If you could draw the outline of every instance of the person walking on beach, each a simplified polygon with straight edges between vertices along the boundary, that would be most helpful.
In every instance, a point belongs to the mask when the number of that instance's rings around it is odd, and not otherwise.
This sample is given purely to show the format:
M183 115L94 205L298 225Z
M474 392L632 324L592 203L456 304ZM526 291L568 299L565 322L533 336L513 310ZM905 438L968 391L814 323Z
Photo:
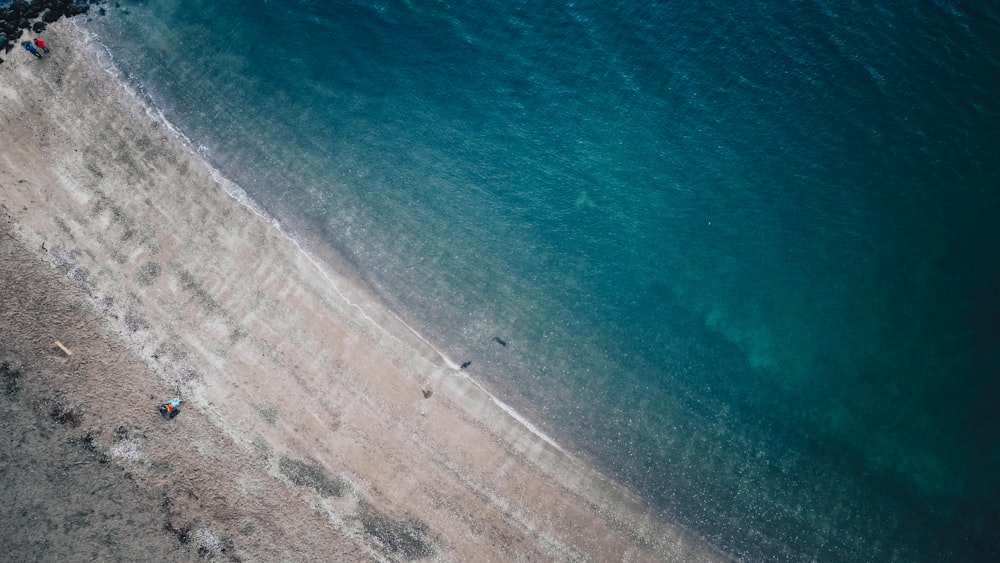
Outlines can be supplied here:
M49 51L48 46L47 48L45 41L41 38L39 37L34 39L34 45L39 48L43 50L46 53L50 52Z
M22 46L30 53L39 59L43 57L37 50L33 44L29 42L25 41L26 42L22 42Z

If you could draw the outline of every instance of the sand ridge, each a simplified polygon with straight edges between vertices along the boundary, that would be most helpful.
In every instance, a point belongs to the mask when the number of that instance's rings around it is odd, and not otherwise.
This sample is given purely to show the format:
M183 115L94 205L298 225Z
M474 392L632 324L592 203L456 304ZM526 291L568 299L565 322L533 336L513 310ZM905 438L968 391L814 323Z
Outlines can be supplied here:
M46 31L53 52L41 61L12 56L0 69L0 201L6 210L4 246L20 252L27 272L32 259L56 272L64 286L59 297L78 307L76 326L47 326L44 330L78 352L62 361L75 374L79 363L113 351L116 359L96 373L86 368L42 393L88 398L88 407L73 435L82 440L89 432L103 456L124 440L109 468L127 467L137 490L158 502L165 534L187 539L177 547L187 554L216 538L227 548L213 553L243 560L383 560L417 558L446 561L584 560L599 561L705 561L725 558L681 528L658 519L639 500L520 424L351 280L314 261L269 221L221 189L216 176L182 141L127 93L97 46L73 22L60 22ZM25 336L12 354L28 374L52 344ZM177 393L186 400L181 416L167 423L156 417L155 404ZM4 332L23 330L5 318Z

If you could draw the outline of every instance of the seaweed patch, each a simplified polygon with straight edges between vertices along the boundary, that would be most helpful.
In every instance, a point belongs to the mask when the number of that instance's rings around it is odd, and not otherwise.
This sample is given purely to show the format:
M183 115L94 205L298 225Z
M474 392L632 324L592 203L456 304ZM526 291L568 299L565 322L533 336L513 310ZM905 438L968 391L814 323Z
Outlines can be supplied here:
M322 468L283 456L279 459L279 471L296 486L314 488L322 497L341 497L346 489L346 484L344 480L338 477L330 478Z
M428 537L428 528L426 524L414 519L399 521L390 518L378 512L367 503L360 503L360 520L365 531L389 551L394 554L409 559L417 559L427 557L434 553L432 544Z

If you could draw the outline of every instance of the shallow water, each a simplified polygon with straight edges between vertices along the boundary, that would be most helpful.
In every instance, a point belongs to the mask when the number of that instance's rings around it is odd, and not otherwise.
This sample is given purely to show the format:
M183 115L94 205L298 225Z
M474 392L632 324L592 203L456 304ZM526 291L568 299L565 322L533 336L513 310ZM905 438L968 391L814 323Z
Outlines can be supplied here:
M992 11L944 1L911 6L769 1L691 6L594 2L549 6L465 3L150 0L125 3L88 23L138 89L224 173L291 229L333 247L412 326L456 362L471 360L470 373L552 435L637 491L655 506L741 557L752 559L987 559L997 548L997 417L1000 327L997 146L1000 17Z

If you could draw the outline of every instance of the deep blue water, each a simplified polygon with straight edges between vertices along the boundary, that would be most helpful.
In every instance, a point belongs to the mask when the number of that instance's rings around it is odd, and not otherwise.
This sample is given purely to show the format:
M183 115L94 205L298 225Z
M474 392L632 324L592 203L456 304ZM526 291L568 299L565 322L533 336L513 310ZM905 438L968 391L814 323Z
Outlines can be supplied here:
M473 360L468 372L543 428L661 510L741 558L752 560L990 560L998 556L1000 428L996 405L1000 385L1000 10L985 3L940 1L565 2L561 3L254 0L126 1L89 24L133 83L225 174L293 230L335 249L400 315L455 361Z

